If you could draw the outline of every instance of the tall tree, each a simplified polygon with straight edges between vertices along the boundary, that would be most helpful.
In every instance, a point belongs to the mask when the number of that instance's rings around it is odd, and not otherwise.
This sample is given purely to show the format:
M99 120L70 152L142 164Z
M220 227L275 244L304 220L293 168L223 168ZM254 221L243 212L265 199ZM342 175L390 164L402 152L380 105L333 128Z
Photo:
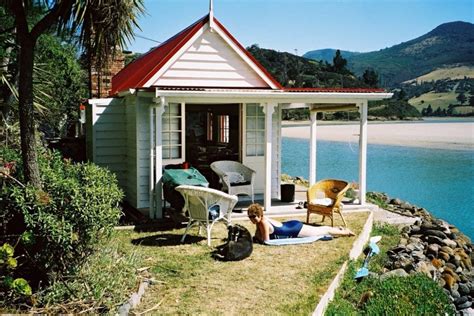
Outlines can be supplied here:
M22 158L25 177L28 182L37 187L42 186L37 161L37 157L35 145L35 125L33 105L33 72L35 49L39 36L55 28L62 33L66 31L71 35L80 30L79 41L85 48L89 55L101 56L96 59L98 67L108 59L102 58L113 54L118 45L122 46L128 40L133 39L133 27L137 25L137 17L144 12L143 0L6 0L0 0L0 5L10 11L14 18L17 35L17 45L19 49L19 86L18 90L19 98L20 129ZM35 10L39 7L44 8L44 13L38 21L28 23L27 17L31 10Z
M343 58L341 53L339 49L338 49L335 54L334 58L333 59L333 63L334 71L338 73L342 73L347 71L347 69L345 68L347 64L347 60Z
M377 72L373 69L371 68L367 68L369 69L366 69L362 77L363 80L365 84L366 84L370 87L377 87L378 83L378 76Z
M467 100L467 98L464 93L465 92L461 92L456 98L460 103L462 106Z

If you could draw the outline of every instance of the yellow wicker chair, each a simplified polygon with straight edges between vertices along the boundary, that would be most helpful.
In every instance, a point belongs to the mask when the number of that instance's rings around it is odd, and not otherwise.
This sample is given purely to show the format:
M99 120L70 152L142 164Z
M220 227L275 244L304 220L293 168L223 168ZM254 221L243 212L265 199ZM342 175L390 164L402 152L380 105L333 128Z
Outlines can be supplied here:
M307 192L307 223L309 223L309 218L312 213L323 215L322 221L324 221L326 216L331 217L331 226L334 226L334 213L339 213L345 226L347 225L341 211L342 207L341 202L345 193L350 187L349 183L345 181L332 179L325 179L316 183L309 188Z

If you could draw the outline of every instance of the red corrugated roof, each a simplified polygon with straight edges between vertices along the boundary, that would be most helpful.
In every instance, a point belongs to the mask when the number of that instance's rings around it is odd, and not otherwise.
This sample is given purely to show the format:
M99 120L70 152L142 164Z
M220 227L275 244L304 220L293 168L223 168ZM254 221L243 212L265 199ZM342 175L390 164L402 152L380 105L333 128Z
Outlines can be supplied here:
M165 42L141 56L124 68L112 78L112 88L110 94L114 95L118 92L133 88L141 88L155 73L161 69L167 61L171 59L176 52L199 30L209 21L209 15L205 16Z
M146 53L128 65L112 78L112 87L110 95L114 95L121 91L134 88L140 88L174 56L192 37L199 30L209 21L209 14L202 18L168 40L155 48ZM271 76L268 72L230 33L215 17L214 21L235 44L240 49L252 60L278 89L282 89L281 85Z
M379 88L284 88L284 91L289 92L330 92L351 93L380 93L387 92L383 89Z

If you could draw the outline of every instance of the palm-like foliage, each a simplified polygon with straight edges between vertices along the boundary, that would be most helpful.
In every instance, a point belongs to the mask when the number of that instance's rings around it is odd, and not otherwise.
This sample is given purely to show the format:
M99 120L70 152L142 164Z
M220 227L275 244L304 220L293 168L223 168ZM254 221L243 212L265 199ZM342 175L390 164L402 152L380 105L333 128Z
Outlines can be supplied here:
M62 18L58 24L58 30L63 32L68 30L74 32L79 31L79 41L83 46L87 55L92 56L96 62L96 66L100 67L107 61L106 58L114 54L117 47L123 47L133 39L134 31L134 27L139 28L137 21L138 17L146 12L142 0L76 0L72 6L70 14Z
M19 51L19 87L18 91L20 116L21 146L26 179L37 187L41 186L39 171L36 159L34 116L33 105L33 74L35 45L40 35L49 31L54 27L61 31L69 30L70 34L80 33L79 42L83 44L89 56L98 56L97 61L99 66L105 62L109 54L114 52L117 46L122 45L133 37L133 29L137 24L137 18L144 13L143 0L0 0L0 5L11 12L15 19ZM37 21L32 22L27 19L29 13L40 8L45 14Z

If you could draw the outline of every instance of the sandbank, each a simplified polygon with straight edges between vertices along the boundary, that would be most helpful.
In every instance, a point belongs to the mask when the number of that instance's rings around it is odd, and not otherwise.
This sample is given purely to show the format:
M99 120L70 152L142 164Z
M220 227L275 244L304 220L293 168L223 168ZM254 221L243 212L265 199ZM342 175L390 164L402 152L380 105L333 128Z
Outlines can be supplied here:
M459 150L474 150L474 122L431 122L369 122L367 129L368 143L373 144L404 146L429 148ZM360 128L358 123L335 124L333 125L327 122L317 122L317 139L320 140L346 142L358 142ZM303 138L310 138L310 132L309 121L304 122L283 122L282 137Z

